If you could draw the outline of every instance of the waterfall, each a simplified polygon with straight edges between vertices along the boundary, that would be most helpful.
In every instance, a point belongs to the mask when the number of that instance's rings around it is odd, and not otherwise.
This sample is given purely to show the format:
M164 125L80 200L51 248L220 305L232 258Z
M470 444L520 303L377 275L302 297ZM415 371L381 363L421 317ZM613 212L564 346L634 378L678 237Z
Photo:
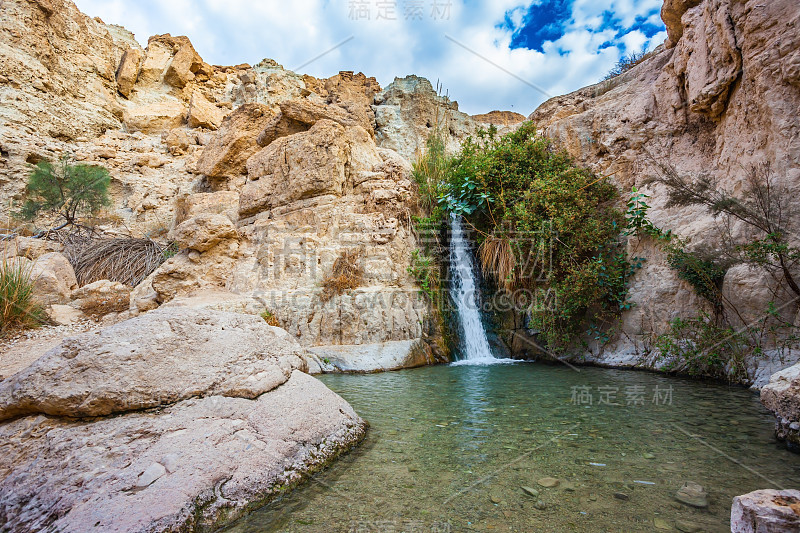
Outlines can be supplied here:
M462 360L463 364L485 364L498 362L492 354L485 329L480 316L479 302L477 297L476 272L470 249L470 244L464 234L461 217L457 215L451 215L450 264L450 291L456 307L461 336Z

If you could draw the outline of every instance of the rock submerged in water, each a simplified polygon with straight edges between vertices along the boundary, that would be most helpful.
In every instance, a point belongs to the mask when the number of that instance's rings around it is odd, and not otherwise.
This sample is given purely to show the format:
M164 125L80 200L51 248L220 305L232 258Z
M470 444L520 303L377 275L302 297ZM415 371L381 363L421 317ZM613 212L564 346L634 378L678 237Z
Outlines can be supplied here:
M540 478L537 482L540 486L547 488L553 488L559 486L559 480L555 478L549 477Z
M675 497L678 501L686 505L697 508L704 508L708 506L707 494L702 486L692 481L688 481L676 492Z
M297 369L302 366L287 334L257 318L214 311L170 308L101 331L97 337L111 343L104 352L92 334L72 339L40 358L34 365L40 372L26 388L18 379L2 382L4 406L17 417L0 423L0 521L8 530L22 533L42 530L45 523L48 531L191 531L219 527L298 482L362 440L367 426L345 401L320 382ZM67 417L41 415L43 409L20 409L13 390L28 391L19 398L35 397L42 407L64 403ZM93 406L115 405L110 417L74 418ZM125 392L133 398L128 406L118 401ZM241 364L221 364L230 357L240 357ZM69 346L73 357L64 359L64 345Z

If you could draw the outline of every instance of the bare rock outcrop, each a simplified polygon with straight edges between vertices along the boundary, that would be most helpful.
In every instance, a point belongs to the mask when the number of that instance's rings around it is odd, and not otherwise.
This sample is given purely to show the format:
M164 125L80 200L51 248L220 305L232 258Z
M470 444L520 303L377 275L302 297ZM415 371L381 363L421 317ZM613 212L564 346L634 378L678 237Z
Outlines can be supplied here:
M274 115L267 105L251 103L242 105L225 118L219 130L204 149L197 163L197 167L199 172L213 178L230 178L245 174L247 160L260 149L256 141L259 135L266 127Z
M770 489L757 491L733 498L731 514L731 533L790 533L800 530L800 490L774 490Z
M374 109L376 124L376 140L379 146L394 150L408 160L413 162L425 149L425 145L431 133L437 128L444 133L447 151L455 152L466 137L475 133L476 124L472 117L458 110L458 103L438 94L427 79L411 75L404 78L396 78L383 92L376 95Z
M776 417L776 436L780 441L785 441L790 448L800 451L800 363L772 375L768 384L761 389L761 401L765 407L774 413Z
M25 370L0 383L0 421L23 415L38 414L77 417L100 416L175 403L189 398L205 396L227 396L253 399L284 383L295 369L307 370L299 345L284 332L272 328L255 316L184 309L155 311L105 329L66 340Z
M500 111L496 110L488 113L475 115L472 116L473 120L480 123L487 124L492 124L501 127L508 127L525 121L528 118L521 114L510 111Z
M239 517L249 509L282 493L360 441L367 427L347 403L316 380L299 371L306 366L295 341L257 317L173 307L113 327L67 340L35 362L31 368L2 383L3 417L39 413L0 422L0 523L16 532L113 530L124 532L213 529ZM96 418L111 412L116 416Z

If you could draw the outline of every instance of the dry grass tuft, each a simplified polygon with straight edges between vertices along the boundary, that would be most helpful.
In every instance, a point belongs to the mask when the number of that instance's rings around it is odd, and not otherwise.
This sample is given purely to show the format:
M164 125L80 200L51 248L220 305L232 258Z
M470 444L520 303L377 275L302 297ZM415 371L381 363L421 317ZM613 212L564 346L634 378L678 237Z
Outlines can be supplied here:
M499 285L507 290L511 290L515 282L515 275L516 261L510 240L506 238L499 238L490 234L479 247L479 255L483 273L490 273L495 279Z
M39 326L47 320L43 309L33 298L33 289L34 285L31 275L31 266L21 261L4 257L0 263L0 336L4 335L11 331Z
M175 252L173 245L162 245L150 239L122 238L115 239L76 237L65 242L65 254L74 268L80 286L101 280L117 281L133 287L139 284Z
M361 249L352 249L341 253L334 263L332 271L322 282L323 291L321 297L322 301L326 302L335 296L343 294L346 291L359 287L363 281L363 267L360 263Z

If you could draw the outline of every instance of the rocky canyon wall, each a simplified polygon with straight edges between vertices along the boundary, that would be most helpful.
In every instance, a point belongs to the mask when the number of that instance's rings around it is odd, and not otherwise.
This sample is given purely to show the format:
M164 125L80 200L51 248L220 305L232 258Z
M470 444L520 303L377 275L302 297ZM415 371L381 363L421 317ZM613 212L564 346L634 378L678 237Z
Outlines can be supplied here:
M661 11L670 39L648 59L618 77L546 102L529 117L544 133L563 145L576 160L617 183L625 195L635 185L651 196L649 216L655 225L689 240L689 250L713 254L719 252L721 219L712 217L704 207L666 207L667 187L649 183L663 163L671 166L688 179L711 176L721 187L741 193L750 167L769 162L777 185L793 198L800 192L800 124L797 115L800 99L800 5L792 0L765 2L750 0L668 0ZM629 253L647 260L632 282L630 297L635 306L625 314L621 336L603 349L595 348L594 360L611 364L634 364L651 348L654 337L666 330L671 319L696 315L705 305L666 263L664 254L648 240L630 242ZM774 292L776 281L759 271L734 263L725 276L723 291L748 324L764 316L770 301L786 312L788 321L796 320L790 295ZM788 353L788 361L752 361L751 377L763 381L771 373L797 357ZM737 225L732 229L740 234L744 229Z
M407 270L417 243L410 224L417 205L410 165L435 127L443 129L451 152L479 123L436 92L429 81L413 76L396 80L384 91L374 78L346 71L324 80L289 71L268 58L256 65L216 66L206 64L186 37L152 36L143 48L126 29L88 17L67 0L10 0L0 4L0 216L16 229L10 215L21 196L32 164L71 152L77 162L102 165L110 170L113 206L93 223L107 236L129 234L173 239L181 250L131 293L131 315L169 304L231 309L253 313L269 312L305 346L320 350L319 364L351 370L387 369L445 360L446 354L428 348L428 305ZM339 256L354 250L365 275L358 286L323 302L321 286Z

